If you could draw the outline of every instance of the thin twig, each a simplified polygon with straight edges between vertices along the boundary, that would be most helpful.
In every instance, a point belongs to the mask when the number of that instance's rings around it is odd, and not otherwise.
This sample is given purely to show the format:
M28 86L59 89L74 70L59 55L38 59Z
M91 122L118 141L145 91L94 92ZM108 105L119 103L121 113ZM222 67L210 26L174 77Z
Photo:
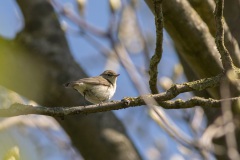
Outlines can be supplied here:
M162 55L162 51L163 33L163 23L162 6L162 0L154 0L154 7L155 17L156 35L156 46L154 55L152 57L150 62L149 73L150 78L149 83L150 89L153 95L158 93L157 84L158 66L159 61L160 62Z
M235 102L239 100L240 100L240 98L239 97L224 99L217 100L209 98L210 99L206 99L201 97L194 97L188 100L184 101L180 99L178 99L174 101L167 101L159 102L160 105L164 107L162 108L169 109L191 108L195 106L211 107L215 108L220 107L220 103L223 102Z
M216 6L214 16L215 14L216 28L217 28L216 32L216 36L215 40L217 47L218 50L221 56L222 63L225 70L226 71L235 68L228 50L227 49L224 44L224 31L223 24L224 26L223 16L224 0L217 0L216 2Z

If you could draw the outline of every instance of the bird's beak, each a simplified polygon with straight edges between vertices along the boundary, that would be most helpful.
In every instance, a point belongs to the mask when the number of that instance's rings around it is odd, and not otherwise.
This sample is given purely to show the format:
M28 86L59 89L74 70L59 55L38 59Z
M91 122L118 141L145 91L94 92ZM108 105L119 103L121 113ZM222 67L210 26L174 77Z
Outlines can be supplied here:
M117 74L115 76L117 77L121 74Z

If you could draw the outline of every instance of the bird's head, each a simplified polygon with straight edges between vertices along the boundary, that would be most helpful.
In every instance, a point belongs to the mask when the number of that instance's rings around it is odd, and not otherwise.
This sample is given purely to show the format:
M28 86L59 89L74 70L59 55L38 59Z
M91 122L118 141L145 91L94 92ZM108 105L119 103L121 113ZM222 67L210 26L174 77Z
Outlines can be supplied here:
M100 76L101 76L107 80L111 82L111 84L115 84L117 79L117 77L121 74L118 74L111 70L107 70L103 72Z

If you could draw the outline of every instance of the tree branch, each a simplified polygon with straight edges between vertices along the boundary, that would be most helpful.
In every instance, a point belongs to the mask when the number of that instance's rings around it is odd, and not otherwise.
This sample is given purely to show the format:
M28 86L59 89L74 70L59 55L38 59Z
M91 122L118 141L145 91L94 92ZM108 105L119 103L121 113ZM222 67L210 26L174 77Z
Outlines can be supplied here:
M153 0L155 16L156 35L156 45L155 52L150 61L149 74L150 77L149 84L152 94L156 94L158 93L157 84L157 78L158 72L157 68L162 56L162 51L163 33L163 22L162 5L162 0Z
M165 0L162 4L163 13L164 17L164 27L170 36L173 41L175 46L181 55L185 60L197 76L199 78L210 77L215 75L221 72L222 68L221 63L219 60L219 54L215 48L215 44L214 39L210 33L208 28L199 16L193 9L190 5L186 0ZM152 0L145 0L151 10L154 11L154 7Z
M114 110L122 109L144 105L145 105L145 102L141 96L139 97L129 97L120 101L114 101L101 104L92 105L84 106L62 107L50 107L38 106L26 105L18 103L13 104L7 109L0 109L0 117L9 117L23 115L32 114L36 114L52 116L58 117L57 116L61 117L69 115L83 114L87 114L100 112L104 112ZM174 101L161 101L158 99L164 99L162 94L157 94L155 95L148 95L144 96L145 100L146 98L149 99L154 98L159 101L157 101L163 108L168 109L178 109L191 108L195 106L219 107L220 107L221 102L227 101L236 102L240 100L240 97L236 97L232 98L218 100L212 99L211 98L207 99L199 97L194 97L188 100L184 101L180 99L178 99Z
M217 47L218 50L221 55L222 63L225 70L227 70L234 69L234 65L232 61L232 59L230 55L228 50L226 48L224 44L224 31L223 24L224 26L223 16L224 0L217 0L216 3L215 14L214 12L215 18L217 31L216 32L216 36L215 40Z
M172 99L181 93L193 91L199 91L205 89L214 87L218 85L223 77L223 74L220 74L214 77L207 78L191 82L181 84L177 84L173 85L170 89L165 92L158 94L149 95L145 95L137 97L127 97L120 101L116 101L99 104L93 105L84 106L62 107L45 107L35 106L20 104L14 104L8 109L0 109L0 117L6 117L22 115L31 114L37 114L53 116L59 116L61 117L66 115L83 114L87 114L99 112L106 112L106 111L122 109L130 107L145 105L145 101L147 100L151 101L151 99L155 99L163 108L169 109L190 108L196 105L206 105L212 107L217 107L222 100L204 99L205 98L196 97L184 102L185 101L179 100L173 101L166 101ZM235 101L240 98L232 98L227 100Z
M209 30L213 36L216 36L216 22L214 18L213 11L215 7L215 2L212 0L197 1L193 0L188 0L191 5L196 11L207 25L209 29ZM240 67L240 56L239 58L240 53L239 46L234 34L232 33L229 25L231 24L226 24L226 22L227 21L223 20L224 26L223 25L224 31L224 39L225 45L229 52L232 58L234 65ZM237 13L235 12L228 12L228 13L223 16L231 15L232 16ZM232 5L235 4L235 7L237 2L231 1L227 1L227 3ZM236 18L235 20L236 20L240 18ZM225 10L227 11L227 8L225 7L226 8ZM236 23L237 25L236 21L234 21ZM225 6L228 4L224 5ZM232 22L233 24L233 21L231 21Z
M215 107L220 107L222 101L223 102L229 101L231 102L235 102L240 100L240 97L237 97L225 99L216 100L211 98L207 99L200 97L194 97L188 100L184 101L180 99L178 99L174 101L166 101L158 103L162 106L165 106L162 108L169 109L176 109L191 108L195 106L203 106L217 108Z

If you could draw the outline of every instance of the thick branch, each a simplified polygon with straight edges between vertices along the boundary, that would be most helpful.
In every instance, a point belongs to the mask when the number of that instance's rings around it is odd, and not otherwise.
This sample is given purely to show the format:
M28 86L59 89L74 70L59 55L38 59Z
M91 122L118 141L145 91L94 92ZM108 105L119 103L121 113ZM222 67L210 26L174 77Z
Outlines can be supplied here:
M214 39L209 32L208 28L202 20L192 8L189 3L185 0L177 1L179 0L165 0L162 4L163 8L164 22L164 26L166 30L169 34L174 42L175 46L180 53L199 78L210 77L219 73L222 69L217 50L212 46L215 46ZM151 10L154 11L152 0L145 0Z
M22 115L32 114L36 114L54 116L59 116L61 117L69 115L83 114L87 114L100 112L104 112L113 110L124 109L126 108L138 106L145 105L145 99L150 99L154 97L156 99L162 99L160 98L164 96L160 94L156 94L158 95L150 95L144 96L144 101L142 97L130 97L121 101L116 101L93 105L84 106L62 107L46 107L27 105L17 103L13 104L10 108L6 109L0 109L0 117L8 117ZM221 103L221 102L226 101L236 102L240 100L240 97L236 97L232 98L218 100L212 99L207 99L199 97L194 97L186 101L179 99L175 101L158 101L161 106L166 109L176 109L191 108L197 106L216 107L220 107Z
M223 20L224 26L223 25L224 31L224 39L225 45L229 52L232 58L234 65L240 67L240 56L239 58L240 52L237 40L234 38L237 38L235 33L233 32L237 30L236 28L238 27L233 27L235 28L234 31L230 29L232 23L237 24L239 23L235 22L240 20L240 18L233 18L231 17L236 16L236 12L239 13L237 10L238 6L237 8L238 2L234 0L229 1L229 0L224 5L225 10L223 11L227 11L227 4L230 5L229 8L232 7L230 8L236 7L235 10L235 12L233 11L234 9L226 14L224 14L225 16L228 15L232 18L231 23L226 24L226 21ZM207 25L212 35L215 36L216 34L216 29L214 15L212 14L215 7L215 2L212 0L197 1L195 0L188 0L191 5L196 11Z
M223 16L224 0L217 0L216 3L215 14L216 28L217 28L215 41L217 46L217 48L218 50L221 55L222 63L225 70L227 70L234 69L234 65L232 61L232 59L229 53L224 44L224 31L223 27L224 25Z
M150 63L149 74L150 76L149 85L152 93L154 94L158 93L157 84L157 78L158 72L157 67L158 69L158 63L160 62L162 55L162 51L163 33L163 22L162 5L162 0L154 0L154 7L155 17L156 35L156 45L155 52L151 59Z
M198 101L196 102L195 98L185 102L178 100L174 102L162 102L165 101L170 100L174 98L181 93L193 91L198 91L219 85L220 82L224 74L221 74L214 77L208 78L186 83L173 85L170 89L165 92L159 94L139 96L140 97L129 97L125 98L121 101L117 101L100 104L94 105L85 106L65 107L34 107L30 105L17 104L13 104L9 109L0 109L0 116L5 117L21 115L26 114L38 114L54 116L60 116L78 114L85 114L115 110L131 107L145 105L145 100L151 101L152 98L156 100L162 107L167 109L186 108L194 107L195 105L204 104L208 104L212 107L215 107L219 103L218 100L213 100L211 99L206 101L205 99L198 98ZM214 104L210 104L210 102L213 103Z

